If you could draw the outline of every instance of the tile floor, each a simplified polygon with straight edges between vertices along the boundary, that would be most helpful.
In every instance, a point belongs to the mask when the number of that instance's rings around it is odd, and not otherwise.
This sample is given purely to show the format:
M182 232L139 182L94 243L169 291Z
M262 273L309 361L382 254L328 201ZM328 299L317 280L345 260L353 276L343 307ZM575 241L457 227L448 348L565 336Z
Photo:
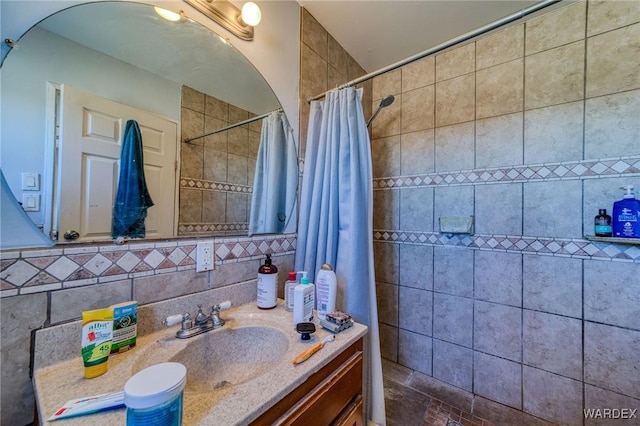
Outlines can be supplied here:
M383 367L387 424L389 426L493 426L493 424L469 413L461 410L421 392L399 383L390 368L384 368L384 362Z

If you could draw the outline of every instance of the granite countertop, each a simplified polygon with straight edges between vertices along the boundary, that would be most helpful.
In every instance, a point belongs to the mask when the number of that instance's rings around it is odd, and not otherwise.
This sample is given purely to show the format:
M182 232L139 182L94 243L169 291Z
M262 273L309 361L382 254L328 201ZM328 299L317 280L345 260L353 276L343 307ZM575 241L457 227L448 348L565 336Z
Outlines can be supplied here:
M187 368L187 383L184 396L183 421L184 426L217 424L232 425L246 424L254 420L347 348L367 333L367 327L359 324L337 334L335 339L302 364L293 365L292 360L302 352L332 333L318 326L310 341L302 341L293 326L292 314L284 309L283 302L279 299L277 308L270 310L260 310L252 303L241 305L222 312L221 317L227 322L223 327L188 339L175 339L175 333L179 326L164 329L138 338L136 347L125 353L110 355L108 373L93 379L84 379L84 370L79 347L76 349L79 357L35 369L33 379L40 421L44 425L52 424L60 426L85 425L90 421L103 425L121 425L125 423L125 408L79 417L48 422L48 418L67 401L76 398L120 391L131 376L142 369L161 362L182 360ZM254 368L262 373L254 377L238 378L239 383L230 385L226 382L203 389L203 377L228 374L234 368L239 372L244 369L238 351L251 358L254 354L260 361L247 368ZM251 334L261 330L254 327L264 327L269 337L273 336L276 341L254 339ZM225 373L216 373L216 357L223 357ZM200 370L186 364L200 362ZM274 362L272 353L281 356ZM216 348L215 341L225 342ZM242 342L232 340L237 335ZM236 348L229 348L231 341ZM48 347L46 343L36 347Z

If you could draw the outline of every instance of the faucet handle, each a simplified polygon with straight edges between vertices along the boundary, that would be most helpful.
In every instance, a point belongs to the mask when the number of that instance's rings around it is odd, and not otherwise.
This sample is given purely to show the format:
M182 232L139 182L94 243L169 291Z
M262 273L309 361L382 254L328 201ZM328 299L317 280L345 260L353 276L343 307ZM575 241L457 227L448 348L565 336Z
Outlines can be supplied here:
M177 315L171 315L165 318L162 323L168 327L178 324L183 320L183 315L179 314L175 314Z
M214 328L222 327L226 322L220 318L219 314L221 310L225 310L231 308L231 301L226 301L221 303L213 306L211 310L211 317L213 324Z
M220 310L225 310L230 309L232 305L231 301L228 300L223 302L218 305Z
M205 323L207 322L209 318L203 313L202 308L202 304L198 304L198 311L196 315L194 320L196 325L200 325Z

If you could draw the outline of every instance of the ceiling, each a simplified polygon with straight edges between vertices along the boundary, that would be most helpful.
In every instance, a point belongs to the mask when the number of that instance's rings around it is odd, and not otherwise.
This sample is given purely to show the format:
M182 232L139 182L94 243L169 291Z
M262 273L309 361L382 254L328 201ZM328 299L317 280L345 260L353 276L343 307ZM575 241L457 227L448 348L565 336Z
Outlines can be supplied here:
M537 0L434 0L411 1L399 0L349 0L345 1L319 0L298 0L360 65L369 73L428 49L516 12L538 2Z

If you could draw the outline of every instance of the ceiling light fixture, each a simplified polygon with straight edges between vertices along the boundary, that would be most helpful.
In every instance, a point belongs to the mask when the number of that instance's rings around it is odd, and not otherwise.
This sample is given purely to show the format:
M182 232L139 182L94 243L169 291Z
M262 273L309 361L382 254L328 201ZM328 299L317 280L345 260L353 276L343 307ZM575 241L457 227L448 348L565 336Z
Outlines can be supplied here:
M183 0L187 3L229 31L242 40L249 41L253 40L254 32L254 26L260 22L261 14L259 7L254 3L250 2L244 5L242 13L235 5L226 0ZM247 8L246 20L244 13L245 7Z
M176 22L181 20L182 16L180 13L178 13L165 9L155 6L154 9L157 14L163 18L167 20L172 22Z

